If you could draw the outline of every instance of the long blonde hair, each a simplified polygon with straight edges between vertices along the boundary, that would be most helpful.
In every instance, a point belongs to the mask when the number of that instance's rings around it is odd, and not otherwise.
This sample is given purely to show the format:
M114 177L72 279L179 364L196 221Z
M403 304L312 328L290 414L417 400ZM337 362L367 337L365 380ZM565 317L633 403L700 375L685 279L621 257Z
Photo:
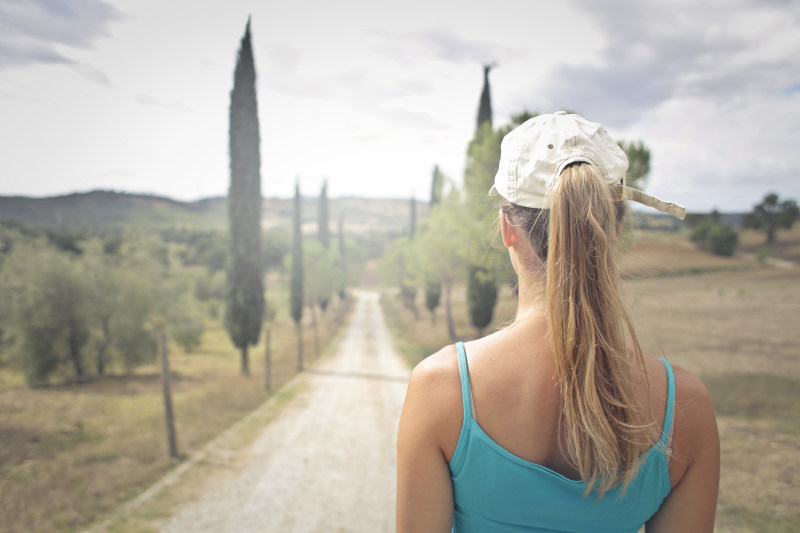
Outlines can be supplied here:
M544 261L546 270L546 311L549 336L556 364L561 395L560 440L566 456L587 483L586 496L595 488L598 497L621 483L624 490L636 474L642 458L653 439L654 424L638 424L635 411L638 405L632 378L637 365L644 375L644 362L640 346L619 294L615 250L625 208L623 203L615 201L612 188L602 182L595 167L585 163L576 163L564 168L554 187L551 210L532 209L506 204L501 208L518 225L525 227L534 252Z

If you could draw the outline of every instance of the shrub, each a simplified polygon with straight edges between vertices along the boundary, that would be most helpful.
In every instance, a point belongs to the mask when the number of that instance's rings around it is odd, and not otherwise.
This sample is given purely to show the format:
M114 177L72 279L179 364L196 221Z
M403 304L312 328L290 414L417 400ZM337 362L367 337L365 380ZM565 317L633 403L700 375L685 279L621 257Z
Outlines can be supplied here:
M716 255L729 257L733 255L738 245L738 235L734 229L729 225L714 221L706 221L697 225L692 232L690 236L690 240L701 249L705 250Z

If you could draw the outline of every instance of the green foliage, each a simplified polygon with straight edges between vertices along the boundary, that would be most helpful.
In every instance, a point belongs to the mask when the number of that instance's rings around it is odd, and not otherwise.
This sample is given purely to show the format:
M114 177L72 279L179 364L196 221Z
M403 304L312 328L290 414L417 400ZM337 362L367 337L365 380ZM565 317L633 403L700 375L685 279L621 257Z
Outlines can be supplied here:
M265 231L262 241L262 263L265 269L269 271L279 270L283 269L283 260L286 255L291 249L291 238L290 234L285 228L274 227Z
M490 122L484 122L476 131L468 147L464 173L464 189L470 201L487 201L487 194L494 182L494 178L498 169L500 157L500 144L502 139L492 128Z
M433 170L431 184L430 204L431 208L441 202L445 178L443 173L439 169L438 165L435 165Z
M478 266L471 266L468 271L467 286L467 299L471 324L475 327L480 336L483 331L492 321L495 306L497 302L498 292L496 281L485 268Z
M397 239L388 245L379 265L383 282L389 285L401 288L415 286L419 280L417 276L419 272L417 261L423 258L414 245L416 243L407 237L402 237Z
M738 235L734 229L729 225L711 219L697 224L690 235L690 240L699 248L719 256L732 256L738 245Z
M199 265L204 267L211 273L225 270L227 260L230 247L229 236L222 232L181 229L169 229L161 232L161 237L165 242L178 243L183 245L178 256L184 266L190 266Z
M442 287L441 283L433 282L429 282L425 284L425 303L426 307L433 317L435 317L435 310L440 306Z
M327 192L327 181L325 181L321 190L318 208L318 231L319 241L326 250L330 247L330 239L331 241L329 226L328 201Z
M340 273L336 283L336 289L342 299L345 297L348 284L348 279L347 248L344 231L344 217L343 215L339 217L338 230L339 264L337 270Z
M261 332L265 302L263 283L263 269L261 263L261 208L262 204L259 149L260 141L255 83L255 70L251 45L250 24L249 20L241 42L234 75L234 85L231 93L229 145L230 165L230 187L228 197L231 254L228 272L228 295L225 316L225 325L233 344L242 351L242 374L248 374L247 347L257 343Z
M89 338L89 297L81 266L78 260L39 243L32 245L16 243L13 251L4 263L1 282L5 317L9 335L12 341L12 355L21 363L27 382L33 384L44 382L53 372L71 365L74 375L80 377L85 374L85 348Z
M299 324L302 318L304 302L303 242L301 225L302 221L301 202L299 183L297 183L295 191L293 225L293 233L291 263L290 285L291 315L294 321Z
M183 306L172 313L169 319L169 329L172 339L188 353L193 351L202 344L202 339L205 328L203 317L194 309L187 306Z
M303 245L304 260L303 271L304 278L303 285L306 298L310 301L319 303L321 309L325 311L327 305L334 294L337 282L341 277L339 270L341 264L338 251L334 249L327 249L318 241L311 240Z
M752 229L765 232L767 244L771 244L775 241L776 233L781 229L790 229L800 216L800 210L795 200L791 199L785 200L781 202L778 195L774 193L768 193L760 203L753 207L753 211L744 217L743 227L747 229Z
M417 220L416 199L413 197L410 198L409 211L410 212L409 219L409 236L412 240L414 238L416 230Z
M163 264L154 259L153 250L164 248L151 239L121 241L115 255L107 255L104 243L99 240L80 242L84 253L79 256L53 247L44 239L29 241L16 239L0 268L0 317L9 352L25 373L28 384L46 383L53 375L72 375L79 378L94 371L100 375L112 367L130 370L155 359L155 334L158 328L175 324L177 329L193 326L195 333L202 325L184 320L196 307L190 300L188 284L177 284L167 278Z
M637 142L618 141L618 145L625 151L629 161L629 167L626 176L626 185L630 187L644 190L650 170L650 151L641 140Z
M492 128L492 111L490 90L489 77L489 73L493 65L489 64L483 66L484 72L484 83L480 99L479 109L477 119L477 127L480 128L484 123L488 123L489 127Z

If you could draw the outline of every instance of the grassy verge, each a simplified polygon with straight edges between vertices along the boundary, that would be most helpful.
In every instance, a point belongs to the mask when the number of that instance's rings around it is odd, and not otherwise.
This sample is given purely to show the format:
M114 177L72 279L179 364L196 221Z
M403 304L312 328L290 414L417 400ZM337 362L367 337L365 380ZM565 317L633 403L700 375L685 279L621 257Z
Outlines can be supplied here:
M794 466L800 464L800 446L796 445L800 425L800 339L797 335L797 321L800 316L800 271L771 268L733 258L720 258L701 253L689 244L684 234L638 234L621 259L625 279L623 286L642 346L655 355L666 357L702 378L710 390L717 414L722 448L722 467L717 530L729 532L800 531L800 471ZM391 329L412 365L449 342L441 310L435 327L428 318L417 320L387 291L382 301ZM456 292L454 311L458 332L471 339L475 333L469 329L463 287ZM513 314L514 304L506 290L498 303L499 316L494 327L502 326Z
M84 384L33 389L14 385L20 381L6 368L0 398L0 529L5 532L76 531L90 524L139 493L180 462L168 459L159 374L155 366L141 368L129 375L104 377ZM188 355L172 345L170 351L178 447L183 459L195 452L226 428L263 403L270 397L264 386L264 343L251 349L251 378L239 376L239 356L219 322L209 322L201 348ZM296 374L296 344L294 324L281 318L272 328L272 383L274 391ZM320 319L319 335L320 352L329 345L343 321L334 317L338 309L329 309L327 319ZM304 324L304 354L308 364L316 358L314 337L310 324Z

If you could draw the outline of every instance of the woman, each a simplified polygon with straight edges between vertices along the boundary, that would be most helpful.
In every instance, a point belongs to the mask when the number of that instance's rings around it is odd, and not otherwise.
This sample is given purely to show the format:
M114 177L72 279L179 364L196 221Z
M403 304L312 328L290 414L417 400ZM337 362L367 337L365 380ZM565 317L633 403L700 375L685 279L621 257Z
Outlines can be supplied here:
M589 532L638 532L644 523L647 532L713 532L719 475L719 440L710 396L701 382L686 371L642 351L620 299L614 254L627 198L683 218L684 208L657 200L625 186L628 158L600 125L573 114L559 113L534 117L507 135L502 142L500 164L491 193L500 196L499 220L502 237L519 280L518 310L513 324L482 339L445 348L421 362L412 373L398 433L397 532L507 532L530 531Z

